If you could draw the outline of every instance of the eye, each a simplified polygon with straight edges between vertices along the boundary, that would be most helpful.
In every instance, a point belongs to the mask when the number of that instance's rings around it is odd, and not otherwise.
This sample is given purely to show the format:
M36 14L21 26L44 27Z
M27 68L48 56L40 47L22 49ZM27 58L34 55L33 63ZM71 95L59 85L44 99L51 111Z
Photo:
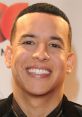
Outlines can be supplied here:
M27 45L32 45L36 43L33 41L25 41L21 43Z
M56 48L62 48L60 44L54 43L48 45L51 47Z

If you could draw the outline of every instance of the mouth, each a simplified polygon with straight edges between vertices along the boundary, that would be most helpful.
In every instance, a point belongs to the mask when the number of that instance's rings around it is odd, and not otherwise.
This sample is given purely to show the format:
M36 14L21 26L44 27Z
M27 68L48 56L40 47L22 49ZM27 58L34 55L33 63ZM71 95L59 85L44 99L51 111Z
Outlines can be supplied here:
M32 76L34 78L38 78L36 77L41 78L48 78L46 77L50 76L51 72L51 70L43 68L28 68L27 70L28 74Z

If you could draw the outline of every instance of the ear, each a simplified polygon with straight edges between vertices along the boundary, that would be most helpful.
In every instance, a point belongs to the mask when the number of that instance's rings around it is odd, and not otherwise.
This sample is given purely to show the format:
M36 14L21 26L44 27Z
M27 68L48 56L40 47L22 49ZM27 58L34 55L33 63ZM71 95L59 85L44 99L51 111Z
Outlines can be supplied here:
M67 68L66 69L67 73L73 72L72 71L75 65L75 62L76 58L74 53L72 52L68 54L67 61Z
M4 55L5 57L5 62L7 67L10 68L11 67L11 63L12 53L12 49L10 45L6 47Z

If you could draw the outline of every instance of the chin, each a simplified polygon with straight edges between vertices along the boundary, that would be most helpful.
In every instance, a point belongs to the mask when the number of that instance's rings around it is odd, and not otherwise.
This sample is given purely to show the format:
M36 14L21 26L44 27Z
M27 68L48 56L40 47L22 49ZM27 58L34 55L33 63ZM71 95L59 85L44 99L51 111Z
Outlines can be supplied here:
M40 89L42 90L32 90L28 91L27 89L27 94L34 96L38 96L36 97L40 96L44 96L50 93L52 91L48 90L44 90Z

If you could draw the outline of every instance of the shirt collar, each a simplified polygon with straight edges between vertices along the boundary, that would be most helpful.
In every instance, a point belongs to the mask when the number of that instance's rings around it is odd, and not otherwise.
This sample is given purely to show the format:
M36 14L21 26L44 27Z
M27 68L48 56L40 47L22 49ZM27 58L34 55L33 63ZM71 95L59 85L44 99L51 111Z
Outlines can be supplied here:
M13 96L12 108L13 111L16 116L17 117L27 117L20 107L19 106L16 101L14 97Z
M16 101L14 97L13 98L12 109L14 113L16 116L17 117L27 117L20 107L19 106ZM62 114L62 109L63 111L62 106L62 100L58 105L47 117L60 117Z

